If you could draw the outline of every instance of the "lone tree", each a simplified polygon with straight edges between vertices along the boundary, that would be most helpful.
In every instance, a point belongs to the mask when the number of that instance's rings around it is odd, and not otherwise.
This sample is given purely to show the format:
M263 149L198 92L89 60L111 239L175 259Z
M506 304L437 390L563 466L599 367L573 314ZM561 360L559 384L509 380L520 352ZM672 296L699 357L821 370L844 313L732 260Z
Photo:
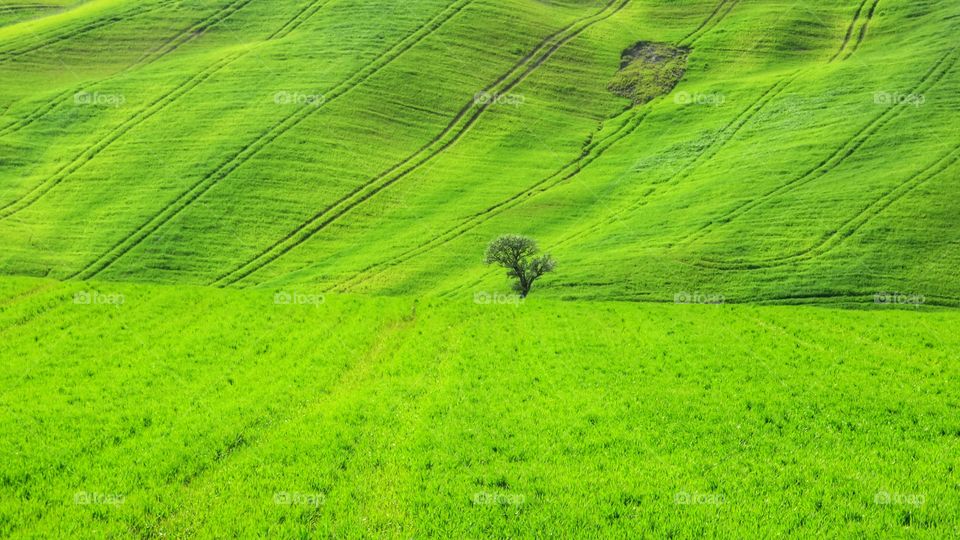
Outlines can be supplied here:
M517 280L513 287L522 297L526 297L529 293L535 280L545 274L554 270L557 262L548 254L537 256L539 249L534 239L518 235L503 235L490 243L487 249L485 259L486 264L497 264L508 269L508 276Z

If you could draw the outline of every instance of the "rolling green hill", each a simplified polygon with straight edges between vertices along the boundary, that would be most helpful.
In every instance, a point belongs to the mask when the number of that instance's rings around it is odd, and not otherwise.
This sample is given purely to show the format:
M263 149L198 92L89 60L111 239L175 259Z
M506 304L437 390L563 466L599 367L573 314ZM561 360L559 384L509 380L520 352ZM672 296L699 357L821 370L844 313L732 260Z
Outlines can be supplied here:
M446 293L497 280L477 262L483 246L495 234L514 231L534 236L561 261L565 270L543 286L554 297L668 300L679 290L705 288L737 301L859 297L890 289L923 294L935 303L956 304L958 236L953 185L957 147L956 6L945 2L846 2L809 5L792 2L489 2L250 2L214 3L91 2L0 30L2 97L8 104L0 131L0 239L5 247L0 267L7 274L249 287L308 282L329 290L399 294ZM643 104L610 92L624 51L641 41L687 50L681 79Z
M0 537L550 537L958 536L957 316L960 256L960 3L940 0L10 0L0 11ZM531 236L560 263L524 301L509 294L503 271L482 264L487 243L505 232Z

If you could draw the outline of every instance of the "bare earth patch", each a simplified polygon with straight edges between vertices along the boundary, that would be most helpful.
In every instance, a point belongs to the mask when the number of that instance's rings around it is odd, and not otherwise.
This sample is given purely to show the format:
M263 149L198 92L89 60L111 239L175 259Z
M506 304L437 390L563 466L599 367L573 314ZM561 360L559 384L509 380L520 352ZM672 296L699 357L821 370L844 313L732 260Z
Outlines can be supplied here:
M608 85L608 89L613 93L632 100L636 106L649 102L658 96L667 94L677 85L685 72L689 49L678 47L668 44L641 41L622 52L619 70Z

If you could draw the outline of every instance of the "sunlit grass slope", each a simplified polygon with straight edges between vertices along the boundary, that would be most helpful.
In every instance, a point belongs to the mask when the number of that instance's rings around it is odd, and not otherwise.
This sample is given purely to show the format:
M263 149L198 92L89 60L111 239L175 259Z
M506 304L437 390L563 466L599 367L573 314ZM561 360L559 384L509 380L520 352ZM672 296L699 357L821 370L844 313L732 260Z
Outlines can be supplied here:
M814 308L556 302L535 297L518 306L318 294L311 288L237 291L6 278L0 281L0 427L0 536L16 537L459 537L644 537L773 537L778 536L947 538L960 533L957 493L960 449L956 352L960 346L956 312L848 311ZM277 304L277 293L295 300Z
M8 274L243 287L306 283L328 290L399 294L454 293L501 286L501 277L479 264L487 240L505 231L533 235L561 261L560 271L542 283L541 294L557 298L668 300L679 291L704 290L737 301L864 299L885 290L924 295L936 303L955 304L960 296L957 214L958 89L956 40L960 6L950 2L891 0L797 2L605 0L601 1L373 0L150 2L98 0L0 28L0 231L0 270ZM609 91L624 51L639 42L654 42L689 50L685 76L669 94L636 106Z

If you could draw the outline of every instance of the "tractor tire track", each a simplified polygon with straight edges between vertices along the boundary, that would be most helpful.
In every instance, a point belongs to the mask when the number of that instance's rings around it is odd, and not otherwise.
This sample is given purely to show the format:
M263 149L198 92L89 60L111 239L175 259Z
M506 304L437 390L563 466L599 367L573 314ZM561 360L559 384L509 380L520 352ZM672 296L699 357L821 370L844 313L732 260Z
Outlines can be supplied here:
M285 24L267 38L267 41L278 39L282 39L297 29L308 20L314 16L318 11L330 3L331 0L314 0L308 4Z
M15 12L25 10L32 10L53 9L61 7L53 4L41 4L6 4L0 5L0 13Z
M0 21L0 28L4 28L10 26L33 19L41 18L48 15L52 12L62 11L63 6L47 4L6 4L0 6L0 16L14 18L4 21Z
M830 59L827 63L831 63L834 61L846 50L864 8L869 0L862 0L855 12L852 20L841 43L840 47L834 55Z
M695 266L723 270L751 269L780 267L797 262L809 261L827 254L843 244L846 240L884 212L888 208L934 178L938 177L960 161L960 147L959 145L933 163L879 197L845 222L840 227L824 236L816 243L804 249L788 255L763 259L727 261L704 259L691 263Z
M870 22L872 21L880 0L874 0L865 20L862 25L856 41L850 50L844 58L845 60L851 57L859 48L865 39Z
M722 226L727 224L755 208L771 200L806 184L826 174L844 162L887 125L900 116L907 104L899 104L887 109L858 131L831 154L816 165L799 176L773 189L758 197L742 203L723 215L710 221L679 241L680 244L688 244L700 239L712 232L714 225ZM957 48L943 55L917 84L912 92L918 94L922 94L939 83L957 63Z
M250 4L253 0L234 0L207 17L174 35L160 46L145 54L130 66L124 69L121 74L126 73L135 69L155 62L172 53L184 45L206 34L209 29L220 24Z
M695 35L691 40L688 36L689 41L684 41L679 44L680 46L691 47L697 43L702 38L707 35L720 24L736 6L739 2L739 0L728 0L722 1L718 8L719 11L723 7L726 2L726 9L719 15L708 20L698 35Z
M58 35L47 38L42 41L29 44L20 48L0 52L0 65L16 59L22 56L72 39L79 36L159 9L160 5L141 6L83 24Z
M697 34L706 27L714 17L716 17L719 12L729 0L721 0L715 7L713 11L695 28L693 30L678 41L679 44L683 44Z
M202 177L165 206L151 216L128 236L120 240L104 253L68 278L91 277L100 273L142 242L157 230L176 216L201 196L279 137L295 127L323 106L300 108L271 125L253 140L231 155L212 171ZM326 95L323 107L349 92L383 69L407 51L431 35L467 7L473 0L457 0L426 24L406 37L341 83Z
M14 134L31 125L53 111L65 101L92 85L105 83L129 73L136 69L150 65L204 34L208 29L222 22L250 3L253 0L234 0L216 12L176 34L151 51L145 54L139 59L119 72L98 81L88 84L83 84L55 95L52 100L39 106L22 118L14 121L0 130L0 137Z
M460 237L489 220L506 211L525 202L529 197L544 193L579 174L582 170L604 154L608 149L635 132L650 113L649 108L641 113L634 111L611 133L585 147L581 154L550 175L537 182L526 189L495 204L420 244L387 261L372 264L345 281L327 289L325 293L337 288L343 291L355 286L409 260L434 250Z
M61 182L65 177L74 172L121 136L155 114L226 66L249 52L250 50L228 55L229 61L224 63L222 59L214 63L201 73L186 81L146 107L112 131L106 138L102 139L86 150L72 162L64 166L51 177L21 197L5 205L0 208L0 221L5 219L30 206ZM169 40L165 48L159 49L160 54L151 59L151 63L172 52L181 45L199 36L196 29L202 27L201 33L208 28L223 21L244 7L250 4L252 0L237 0L200 22L180 33L184 40ZM292 32L310 17L305 17L292 26L289 21L283 26ZM134 69L137 65L132 65L120 73L110 77L101 82L117 77L130 70ZM311 12L311 16L331 0L324 2L315 2L311 5L321 4ZM166 101L160 108L152 110L160 101ZM76 161L82 159L81 163L74 167ZM298 13L294 18L299 18L303 13ZM199 77L199 82L192 84ZM104 140L109 142L102 144Z
M424 147L387 170L361 185L331 205L319 212L253 258L217 278L212 284L222 286L234 284L268 265L308 240L354 208L441 155L465 135L490 107L492 100L474 100L466 104L448 126ZM631 0L612 0L598 12L573 23L566 32L557 33L556 41L534 59L531 53L483 92L494 90L494 96L505 94L522 82L552 56L556 51L590 27L616 14L628 4ZM453 128L464 116L464 111L475 111L454 132ZM511 74L521 71L511 79ZM495 88L501 81L503 87Z
M69 89L54 96L52 100L41 105L19 120L15 120L3 128L0 128L0 137L16 133L48 114L57 107L63 103L60 103L80 91L83 88Z
M719 131L720 136L704 149L688 163L664 181L660 181L646 191L643 198L635 204L587 228L568 235L552 246L554 248L561 246L593 232L620 219L622 215L635 211L646 204L649 196L658 189L657 185L661 184L665 185L674 184L686 177L704 160L712 159L728 142L764 108L773 100L778 97L798 78L803 74L804 70L800 70L791 75L775 83L767 89L755 100ZM442 296L451 297L469 285L464 284L446 292ZM361 278L361 282L367 279L358 274L351 277L347 282ZM481 282L482 278L474 282L474 285Z
M625 215L634 212L648 203L649 197L662 187L676 184L686 178L704 162L714 157L762 110L771 102L782 94L804 72L797 72L792 75L775 83L768 88L755 100L749 104L746 108L719 131L719 136L708 145L690 161L666 179L655 183L645 191L642 198L632 205L587 228L571 234L557 242L553 247L559 247L594 232L619 220Z
M177 85L174 89L157 99L112 130L108 134L86 149L52 175L18 199L0 207L0 220L4 220L31 206L38 200L57 186L66 178L80 169L125 134L160 112L185 94L211 77L222 69L242 56L246 51L227 56L198 74Z

